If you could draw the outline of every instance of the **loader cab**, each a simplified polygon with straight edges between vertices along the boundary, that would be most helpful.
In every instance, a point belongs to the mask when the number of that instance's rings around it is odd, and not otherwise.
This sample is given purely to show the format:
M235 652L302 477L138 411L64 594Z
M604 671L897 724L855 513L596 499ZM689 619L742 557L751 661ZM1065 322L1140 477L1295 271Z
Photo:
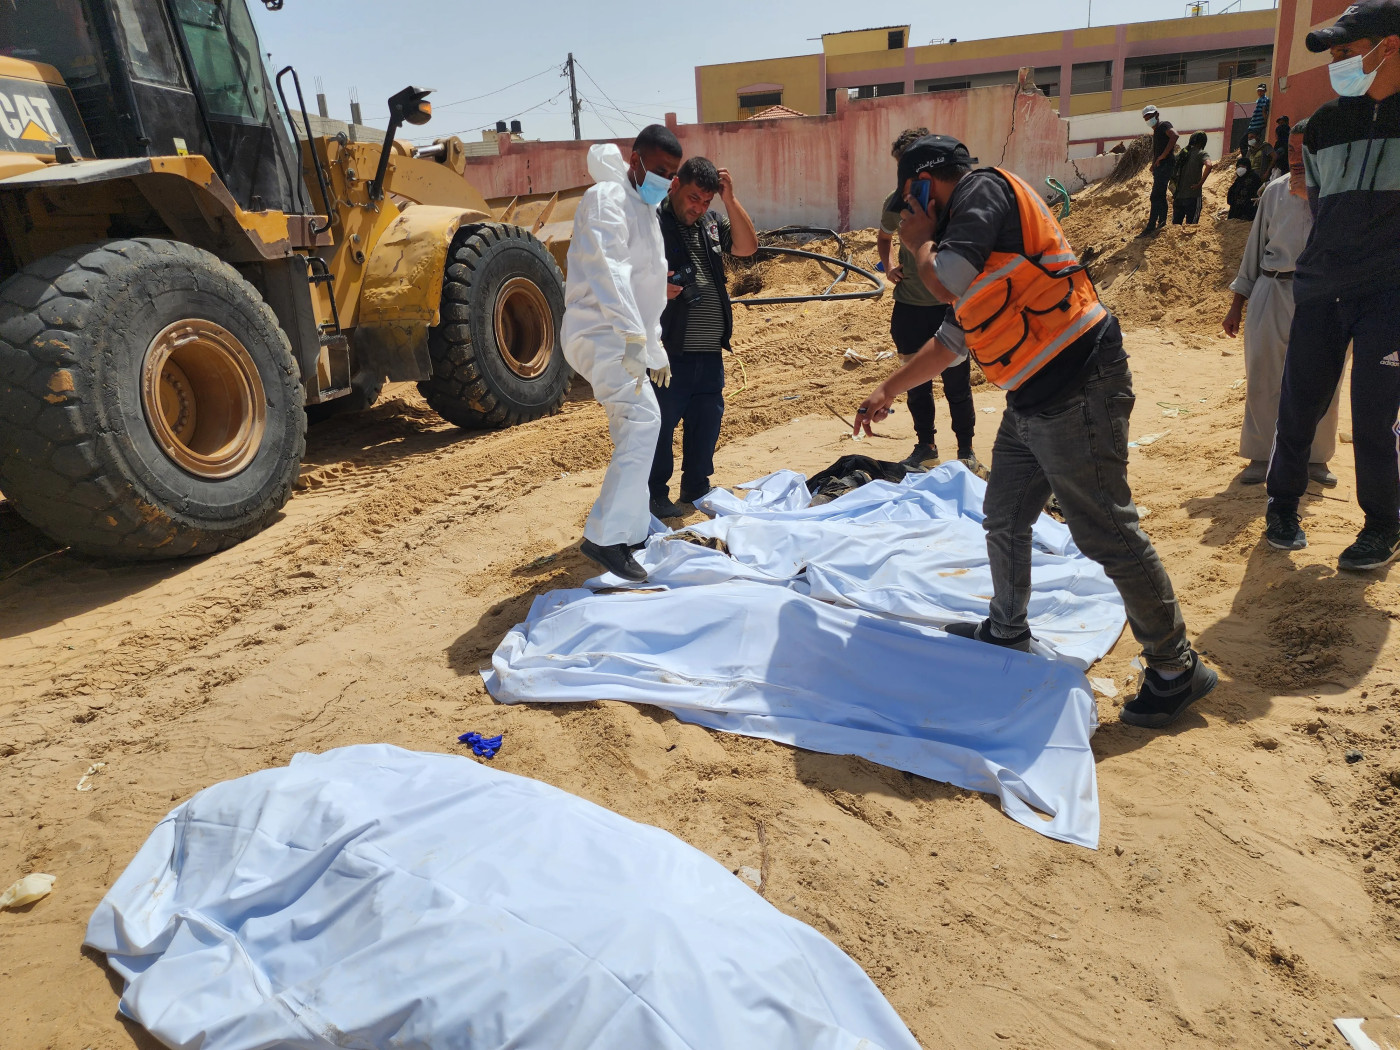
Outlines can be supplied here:
M105 159L196 154L205 156L240 205L250 211L273 209L301 215L312 211L301 176L301 155L277 106L245 0L0 0L0 56L55 65L71 90L96 157Z

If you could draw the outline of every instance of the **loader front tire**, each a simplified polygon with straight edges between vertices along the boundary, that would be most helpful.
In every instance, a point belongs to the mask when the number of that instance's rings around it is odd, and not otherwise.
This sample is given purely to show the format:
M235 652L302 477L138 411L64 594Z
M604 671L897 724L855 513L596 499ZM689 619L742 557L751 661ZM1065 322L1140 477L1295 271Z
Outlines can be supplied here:
M211 254L181 242L133 237L63 250L23 269L0 286L0 488L23 517L56 540L90 555L147 560L207 554L240 542L269 525L291 494L304 451L305 415L298 367L272 310L238 272Z
M562 405L573 374L563 357L559 335L564 309L564 280L552 256L540 241L523 228L490 222L461 229L453 243L445 275L440 324L428 332L432 377L418 385L430 406L450 422L467 429L508 427L557 412Z

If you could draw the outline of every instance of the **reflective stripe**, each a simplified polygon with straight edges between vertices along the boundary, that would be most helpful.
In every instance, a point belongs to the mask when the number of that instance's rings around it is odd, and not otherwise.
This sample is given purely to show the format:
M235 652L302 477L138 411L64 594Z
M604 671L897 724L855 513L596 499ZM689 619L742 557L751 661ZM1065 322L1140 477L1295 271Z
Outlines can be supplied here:
M1014 390L1026 379L1036 372L1048 359L1054 356L1062 349L1107 316L1107 312L1101 303L1096 303L1084 315L1047 345L1018 372L1003 384L1002 389Z
M966 293L957 301L954 307L955 312L963 307L977 292L1011 274L1023 263L1027 261L1024 257L1018 255L1002 267L995 271L981 275L968 289Z
M1072 250L1067 250L1059 253L1042 255L1039 261L1043 264L1060 263L1077 264L1077 258L1075 254Z

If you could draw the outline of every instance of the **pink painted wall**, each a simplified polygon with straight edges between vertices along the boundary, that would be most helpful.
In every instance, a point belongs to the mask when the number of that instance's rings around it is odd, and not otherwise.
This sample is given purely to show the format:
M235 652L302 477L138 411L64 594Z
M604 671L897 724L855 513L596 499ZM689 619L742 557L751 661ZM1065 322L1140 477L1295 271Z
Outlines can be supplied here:
M704 155L732 173L739 198L761 229L793 224L851 230L878 225L882 202L895 186L895 166L889 152L891 143L905 127L920 126L961 139L983 165L1005 166L1044 191L1046 176L1056 177L1073 191L1108 174L1117 158L1102 156L1074 162L1067 160L1068 125L1041 92L1003 86L965 90L844 102L838 95L838 113L827 116L685 125L674 127L688 155ZM488 198L530 194L589 183L586 166L587 142L510 143L502 138L502 155L467 158L466 177ZM627 152L631 140L617 142Z

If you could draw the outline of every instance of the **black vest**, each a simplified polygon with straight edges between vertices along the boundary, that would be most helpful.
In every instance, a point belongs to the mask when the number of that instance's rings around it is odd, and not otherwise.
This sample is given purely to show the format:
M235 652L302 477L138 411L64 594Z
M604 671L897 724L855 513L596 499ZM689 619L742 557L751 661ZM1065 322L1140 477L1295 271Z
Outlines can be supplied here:
M719 296L722 308L723 324L721 347L729 350L733 331L733 311L727 288L717 213L707 212L697 221L709 250L706 254L710 266L714 286ZM668 270L679 274L692 265L692 258L682 235L679 222L670 208L663 205L657 211L663 238ZM668 352L677 353L684 350L686 328L690 307L678 299L670 299L664 309L661 318L662 343Z

